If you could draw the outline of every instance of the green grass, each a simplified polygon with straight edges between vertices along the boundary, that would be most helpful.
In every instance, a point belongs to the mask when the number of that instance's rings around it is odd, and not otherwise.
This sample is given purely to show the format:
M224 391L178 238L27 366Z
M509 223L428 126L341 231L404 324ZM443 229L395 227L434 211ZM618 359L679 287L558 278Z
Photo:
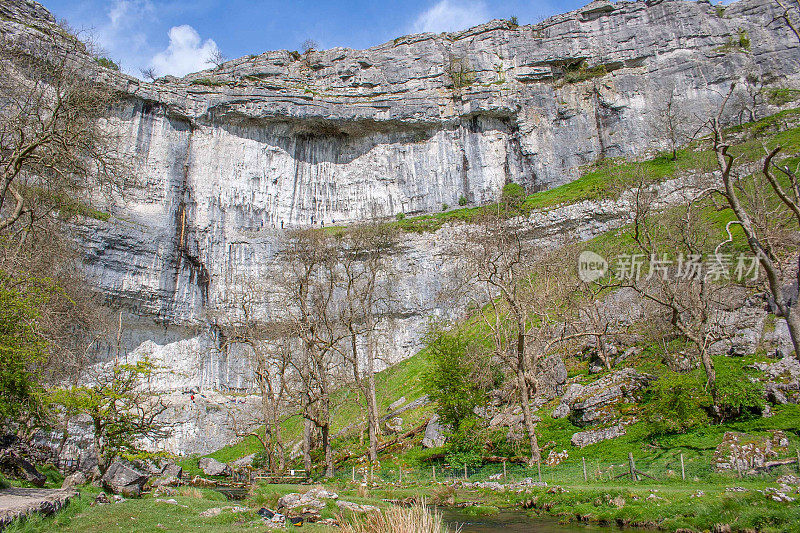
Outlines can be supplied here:
M189 81L191 85L210 87L220 87L225 85L228 83L221 81L219 81L207 78L200 78Z

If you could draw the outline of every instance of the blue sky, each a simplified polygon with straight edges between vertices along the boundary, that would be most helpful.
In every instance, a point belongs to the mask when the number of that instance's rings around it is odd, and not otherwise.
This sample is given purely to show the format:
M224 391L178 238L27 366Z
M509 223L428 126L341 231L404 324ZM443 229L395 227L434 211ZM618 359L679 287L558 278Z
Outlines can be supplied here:
M44 5L59 19L66 19L72 27L82 31L105 50L109 57L120 62L126 72L138 75L141 68L154 68L159 75L167 74L182 75L208 67L207 58L218 48L228 59L275 49L298 50L305 39L314 39L323 49L338 46L365 48L388 41L398 36L423 31L451 31L461 29L495 18L517 16L521 24L533 23L554 14L571 10L586 4L589 0L433 0L387 1L354 0L343 2L332 0L266 0L256 1L234 0L111 0L42 0Z

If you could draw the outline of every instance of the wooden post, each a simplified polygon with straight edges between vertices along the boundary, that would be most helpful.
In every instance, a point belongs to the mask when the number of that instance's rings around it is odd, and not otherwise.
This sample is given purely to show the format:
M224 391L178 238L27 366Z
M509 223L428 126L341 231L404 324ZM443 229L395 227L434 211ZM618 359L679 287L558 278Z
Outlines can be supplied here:
M373 481L373 464L370 464L369 476L369 480L371 484Z
M433 479L435 483L436 480L436 469L434 464L432 467Z
M630 470L631 480L635 482L637 481L636 470L635 464L632 452L629 452L629 466Z
M354 465L352 468L352 480L355 484L356 476L356 469Z
M610 466L610 480L613 481L614 477L614 466L612 463Z
M686 478L685 476L685 472L684 457L682 453L680 454L681 472L682 480L686 481L685 480Z
M538 478L540 484L542 482L541 465L541 459L539 456L537 459L537 464Z
M797 464L797 469L799 473L800 471L800 448L796 448Z
M467 466L465 462L464 467L464 479L466 480L468 479Z
M506 462L504 459L503 464L503 479L506 480L507 480L507 473L506 466Z
M588 479L586 467L585 457L582 457L582 464L584 481L588 483Z

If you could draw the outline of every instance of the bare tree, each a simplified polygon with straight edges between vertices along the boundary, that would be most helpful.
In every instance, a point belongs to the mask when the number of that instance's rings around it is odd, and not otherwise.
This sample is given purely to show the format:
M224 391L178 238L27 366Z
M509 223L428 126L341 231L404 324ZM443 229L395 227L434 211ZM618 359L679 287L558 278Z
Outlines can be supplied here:
M781 17L800 42L800 16L800 0L775 0L779 7L781 8L782 12L780 16Z
M301 44L301 48L304 55L306 55L312 52L317 50L319 48L319 44L315 40L308 38Z
M656 106L655 113L652 126L658 139L665 138L668 142L672 161L677 161L677 151L691 139L698 128L698 121L685 110L685 103L677 99L675 87L671 87L665 91Z
M349 337L349 350L345 349L343 355L350 362L355 382L363 395L366 407L369 442L369 459L374 462L378 460L377 456L379 424L375 384L375 335L381 319L393 309L394 303L387 278L390 274L391 265L389 255L396 242L396 235L390 226L379 224L364 224L349 228L341 240L341 283L343 287L341 310L341 319ZM364 348L359 350L361 344Z
M291 364L292 340L280 322L272 321L258 311L269 289L264 284L252 279L244 279L232 296L236 309L234 316L228 316L225 325L221 327L223 342L222 348L226 350L245 349L260 397L260 407L254 411L248 406L233 409L229 414L231 427L238 436L251 435L258 439L265 451L269 469L279 472L285 470L286 452L281 429L281 425L297 406L292 397L294 383ZM264 435L258 430L264 425Z
M214 65L218 70L224 65L228 58L217 48L208 58L208 62Z
M151 81L155 81L158 77L154 68L150 67L140 69L140 73L145 80Z
M749 246L764 271L768 287L773 299L777 316L785 318L796 356L800 361L800 315L795 308L797 304L783 283L794 269L794 283L800 282L800 256L794 261L794 265L783 265L779 254L782 248L776 240L782 235L780 229L783 224L800 224L800 185L798 181L798 167L792 169L786 164L781 164L776 160L782 149L779 145L771 150L765 149L766 154L760 172L766 180L766 184L759 183L759 176L740 171L737 157L729 152L730 145L725 141L720 119L716 117L708 122L723 188L715 192L721 194L735 214ZM746 179L756 179L755 187L747 187ZM776 173L782 174L785 179L784 184L777 177ZM770 191L777 202L769 202ZM781 210L772 209L772 205L782 206Z
M312 466L310 454L313 428L319 429L325 456L325 476L332 476L334 472L334 460L330 434L332 415L331 395L337 382L342 376L341 350L338 346L347 336L347 330L341 326L337 297L337 286L339 279L337 248L333 239L322 231L310 229L290 232L284 245L280 257L282 268L281 293L287 306L286 329L298 339L301 346L291 363L293 369L301 384L301 410L304 421L304 441L303 449L305 468L310 471Z
M538 391L537 371L540 361L559 347L577 338L599 334L590 330L570 330L564 325L573 309L567 296L574 291L577 281L566 278L564 264L525 243L525 223L518 219L506 219L500 211L488 214L476 227L471 227L460 241L456 252L460 258L463 275L468 282L465 288L472 291L476 300L472 306L489 331L496 357L509 362L514 374L531 451L529 462L533 464L540 460L540 451L531 404Z

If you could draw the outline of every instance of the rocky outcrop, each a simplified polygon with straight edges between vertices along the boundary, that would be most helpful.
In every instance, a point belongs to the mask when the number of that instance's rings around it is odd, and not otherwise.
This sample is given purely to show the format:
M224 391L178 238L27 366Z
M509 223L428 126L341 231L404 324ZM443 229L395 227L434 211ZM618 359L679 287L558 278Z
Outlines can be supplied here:
M208 452L232 439L212 407L188 402L178 393L188 389L248 392L253 384L244 347L224 342L225 320L235 313L234 296L247 278L274 279L274 258L286 228L340 224L368 218L439 211L443 203L477 205L493 200L504 184L514 181L533 191L574 180L580 167L604 157L637 157L666 145L653 127L665 94L675 92L686 114L703 116L717 105L733 82L739 82L726 120L742 111L748 73L757 73L791 87L798 84L800 45L777 16L778 7L768 0L741 0L726 7L723 16L709 1L620 2L589 6L527 27L496 20L458 33L409 35L366 50L335 49L304 54L280 50L233 60L217 68L180 79L169 77L150 83L108 71L107 76L124 97L108 126L121 135L121 147L140 173L141 188L129 194L124 205L109 206L110 220L88 220L79 228L88 276L100 294L125 310L122 342L132 358L148 356L170 369L163 388L176 394L170 416L176 423L174 436L163 445L174 452ZM433 234L408 235L393 256L400 309L382 325L380 350L390 364L417 352L430 315L454 319L462 308L438 300L450 271L446 252L450 226ZM589 202L533 214L529 219L531 241L544 246L570 238L587 239L626 222L630 214L630 199L616 202ZM54 19L39 3L0 1L0 36L24 42L57 32ZM261 306L266 317L281 312L282 302L266 293ZM741 30L748 33L749 49L729 45ZM456 67L470 74L468 85L450 75ZM753 110L758 117L776 110L765 102Z
M788 453L789 440L782 431L772 431L770 437L755 436L737 432L726 432L721 443L717 446L714 456L714 467L716 471L732 471L742 473L755 473L757 469L764 468L769 460L777 458Z
M585 426L598 423L610 422L619 418L619 406L626 402L635 402L638 398L638 393L646 387L652 380L651 376L639 372L631 368L625 368L609 374L588 385L572 384L568 387L559 405L554 411L553 416L557 418L568 416L573 423L579 426Z
M0 530L16 519L21 519L36 514L49 515L58 511L67 505L71 499L77 497L78 493L71 489L35 489L14 487L0 490Z
M625 430L623 425L619 424L606 428L594 429L575 433L571 438L571 444L580 448L606 440L616 438L625 434Z
M426 426L422 442L423 447L428 448L442 447L446 441L445 428L441 423L438 415L434 414Z

